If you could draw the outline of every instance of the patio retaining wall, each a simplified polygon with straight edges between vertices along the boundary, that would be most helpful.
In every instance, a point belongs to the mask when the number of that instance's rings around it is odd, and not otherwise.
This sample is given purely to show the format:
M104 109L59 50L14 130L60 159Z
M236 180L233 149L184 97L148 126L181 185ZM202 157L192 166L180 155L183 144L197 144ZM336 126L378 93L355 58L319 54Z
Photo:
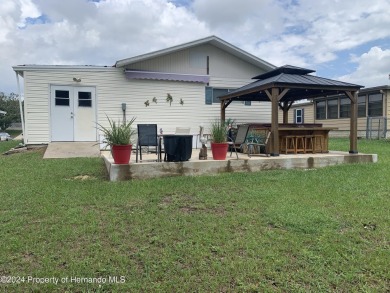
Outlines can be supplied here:
M187 176L210 175L228 172L254 172L279 169L311 169L342 164L361 163L373 163L377 162L377 154L353 154L338 152L332 153L313 155L267 157L240 159L230 159L223 161L216 161L211 159L202 161L194 160L183 162L163 162L159 163L155 162L123 165L115 165L109 157L102 155L108 172L110 181L119 181L137 179L146 179L177 176Z

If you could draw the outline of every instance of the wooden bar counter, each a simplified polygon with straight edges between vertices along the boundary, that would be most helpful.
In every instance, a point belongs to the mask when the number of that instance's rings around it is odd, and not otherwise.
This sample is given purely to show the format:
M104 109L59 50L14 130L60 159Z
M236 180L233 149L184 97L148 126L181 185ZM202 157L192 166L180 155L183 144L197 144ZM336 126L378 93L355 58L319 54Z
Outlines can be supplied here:
M316 145L314 147L316 150L321 149L323 153L324 152L328 152L329 132L330 131L335 129L336 128L324 127L301 127L303 128L297 127L280 127L279 130L279 140L281 141L283 136L291 135L296 136L303 136L310 135L315 136L319 135L322 136L322 140L315 140ZM317 145L320 144L322 145Z
M278 130L279 128L279 141L281 142L285 136L317 136L317 138L322 137L322 139L316 139L314 149L317 150L322 150L322 152L328 152L329 132L338 129L333 127L324 127L320 124L280 124ZM270 124L250 124L250 130L259 131L263 130L264 131L270 131L271 129Z

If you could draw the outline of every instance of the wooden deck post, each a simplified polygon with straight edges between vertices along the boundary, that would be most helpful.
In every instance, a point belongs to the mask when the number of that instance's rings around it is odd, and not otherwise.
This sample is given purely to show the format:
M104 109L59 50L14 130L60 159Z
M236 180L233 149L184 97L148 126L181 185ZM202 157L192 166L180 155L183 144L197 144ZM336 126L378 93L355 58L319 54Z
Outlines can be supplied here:
M271 100L272 105L271 108L271 142L270 155L273 156L279 156L279 132L278 127L279 129L278 120L278 113L279 93L279 89L274 87L273 89L272 87Z
M279 106L283 113L283 122L284 124L288 124L288 112L294 102L295 101L288 101L280 102L281 98L289 91L289 88L285 88L278 96Z
M220 105L220 112L221 124L224 124L225 122L225 101L223 100L221 100Z
M286 124L288 123L288 109L283 109L283 123Z
M346 92L351 101L351 106L350 112L351 110L350 125L350 148L349 153L353 154L357 154L358 153L357 144L357 127L358 107L358 93L359 92L356 91L352 92Z

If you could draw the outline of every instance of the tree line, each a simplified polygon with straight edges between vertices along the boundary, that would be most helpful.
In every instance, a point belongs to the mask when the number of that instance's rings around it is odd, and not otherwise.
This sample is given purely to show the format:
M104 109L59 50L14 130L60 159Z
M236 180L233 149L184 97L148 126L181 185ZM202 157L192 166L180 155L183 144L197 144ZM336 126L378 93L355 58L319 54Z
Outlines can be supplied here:
M15 93L11 93L8 95L2 92L0 92L0 110L6 112L6 115L0 114L0 128L3 132L4 131L12 125L12 123L19 122L21 121L20 116L19 96Z

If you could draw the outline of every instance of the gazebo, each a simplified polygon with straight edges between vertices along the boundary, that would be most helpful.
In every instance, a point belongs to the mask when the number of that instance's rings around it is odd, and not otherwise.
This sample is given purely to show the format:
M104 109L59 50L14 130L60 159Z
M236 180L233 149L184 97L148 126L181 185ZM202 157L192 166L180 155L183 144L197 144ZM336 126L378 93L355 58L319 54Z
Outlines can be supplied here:
M343 93L351 100L350 131L350 148L349 153L354 154L358 154L357 145L357 106L358 92L363 86L324 78L308 74L316 72L313 70L286 65L252 78L257 80L249 84L220 97L221 105L221 120L225 122L225 111L232 101L270 101L272 105L271 108L271 131L270 152L271 156L279 156L279 131L278 108L282 109L283 113L283 123L287 123L288 111L293 103L299 100L310 99Z

